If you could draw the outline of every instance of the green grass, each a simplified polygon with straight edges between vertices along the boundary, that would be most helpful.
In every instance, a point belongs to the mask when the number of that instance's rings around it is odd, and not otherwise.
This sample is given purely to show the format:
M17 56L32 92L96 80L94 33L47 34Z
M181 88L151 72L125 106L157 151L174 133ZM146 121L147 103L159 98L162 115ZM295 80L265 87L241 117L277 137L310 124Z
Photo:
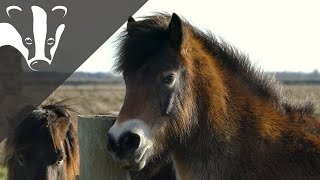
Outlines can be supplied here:
M4 168L0 166L0 180L6 180L7 172L6 168Z

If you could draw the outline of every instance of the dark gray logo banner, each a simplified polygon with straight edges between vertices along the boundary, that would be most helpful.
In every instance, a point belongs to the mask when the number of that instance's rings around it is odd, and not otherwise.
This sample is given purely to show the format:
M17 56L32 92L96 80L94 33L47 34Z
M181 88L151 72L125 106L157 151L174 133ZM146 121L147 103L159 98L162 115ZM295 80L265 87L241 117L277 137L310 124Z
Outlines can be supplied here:
M86 0L2 0L0 2L0 142L36 107L42 102L59 86L86 60L126 21L129 15L133 15L147 0L120 0L114 1ZM110 61L109 58L104 61Z

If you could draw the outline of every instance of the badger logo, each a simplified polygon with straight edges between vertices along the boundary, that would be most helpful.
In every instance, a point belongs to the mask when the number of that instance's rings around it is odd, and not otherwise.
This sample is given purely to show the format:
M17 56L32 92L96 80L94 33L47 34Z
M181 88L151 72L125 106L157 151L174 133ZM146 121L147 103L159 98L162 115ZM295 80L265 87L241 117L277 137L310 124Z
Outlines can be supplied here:
M34 71L38 71L44 68L48 68L52 61L59 44L60 40L65 28L65 24L62 23L57 25L56 27L52 26L48 26L48 16L45 10L38 6L32 6L29 10L32 20L32 24L29 28L33 31L17 31L16 27L10 23L0 23L0 46L10 45L14 47L19 50L24 57L30 69ZM18 6L10 6L6 8L6 13L10 20L15 18L11 14L23 13L25 11L29 11L23 9ZM56 6L52 8L50 13L54 13L56 11L62 11L63 13L61 18L65 17L67 13L67 8L64 6ZM27 27L23 27L24 29L28 29Z

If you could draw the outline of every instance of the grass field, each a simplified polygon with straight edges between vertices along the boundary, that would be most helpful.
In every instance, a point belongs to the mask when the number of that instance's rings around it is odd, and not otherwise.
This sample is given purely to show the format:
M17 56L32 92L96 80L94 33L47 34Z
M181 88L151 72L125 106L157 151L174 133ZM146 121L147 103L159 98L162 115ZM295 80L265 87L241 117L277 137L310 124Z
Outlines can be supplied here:
M76 110L82 114L104 114L111 111L119 111L122 105L123 100L125 92L125 87L122 85L94 85L96 86L88 85L81 85L79 86L62 86L57 89L49 98L49 99L53 97L60 100L68 98L76 98L69 102L76 105L73 106ZM307 98L314 101L317 108L316 113L320 118L320 85L288 85L284 87L284 93L290 95L291 99L298 102ZM6 175L6 170L0 168L0 180L4 180Z
M48 98L60 99L60 100L68 98L75 98L71 100L70 99L69 103L74 104L74 108L82 114L104 114L111 111L119 111L122 105L124 97L125 91L125 87L122 85L81 85L79 86L61 86Z
M292 99L292 101L297 102L306 100L310 100L311 101L315 104L316 108L316 112L315 112L318 117L320 117L320 85L287 85L282 89L284 89L284 93L285 95L289 95L290 99Z
M94 85L96 86L89 85L87 86L83 85L78 86L61 86L49 97L53 97L59 99L72 98L76 98L72 102L76 103L75 108L79 110L81 114L103 114L110 111L119 111L122 105L123 100L125 92L125 87L122 85ZM284 91L284 94L289 96L291 100L298 102L307 98L315 102L317 109L316 113L320 116L320 85L287 85L283 87Z

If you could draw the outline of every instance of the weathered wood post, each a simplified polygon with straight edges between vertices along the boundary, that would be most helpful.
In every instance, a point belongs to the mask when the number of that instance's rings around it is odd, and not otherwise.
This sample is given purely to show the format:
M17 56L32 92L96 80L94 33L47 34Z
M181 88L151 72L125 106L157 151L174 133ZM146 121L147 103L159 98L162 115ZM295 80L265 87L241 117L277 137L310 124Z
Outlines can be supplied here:
M107 152L107 144L106 146L107 138L106 136L109 129L115 122L117 115L111 115L95 116L78 116L78 134L79 138L80 158L80 180L126 180L130 179L129 172L122 169L115 163L111 157Z

